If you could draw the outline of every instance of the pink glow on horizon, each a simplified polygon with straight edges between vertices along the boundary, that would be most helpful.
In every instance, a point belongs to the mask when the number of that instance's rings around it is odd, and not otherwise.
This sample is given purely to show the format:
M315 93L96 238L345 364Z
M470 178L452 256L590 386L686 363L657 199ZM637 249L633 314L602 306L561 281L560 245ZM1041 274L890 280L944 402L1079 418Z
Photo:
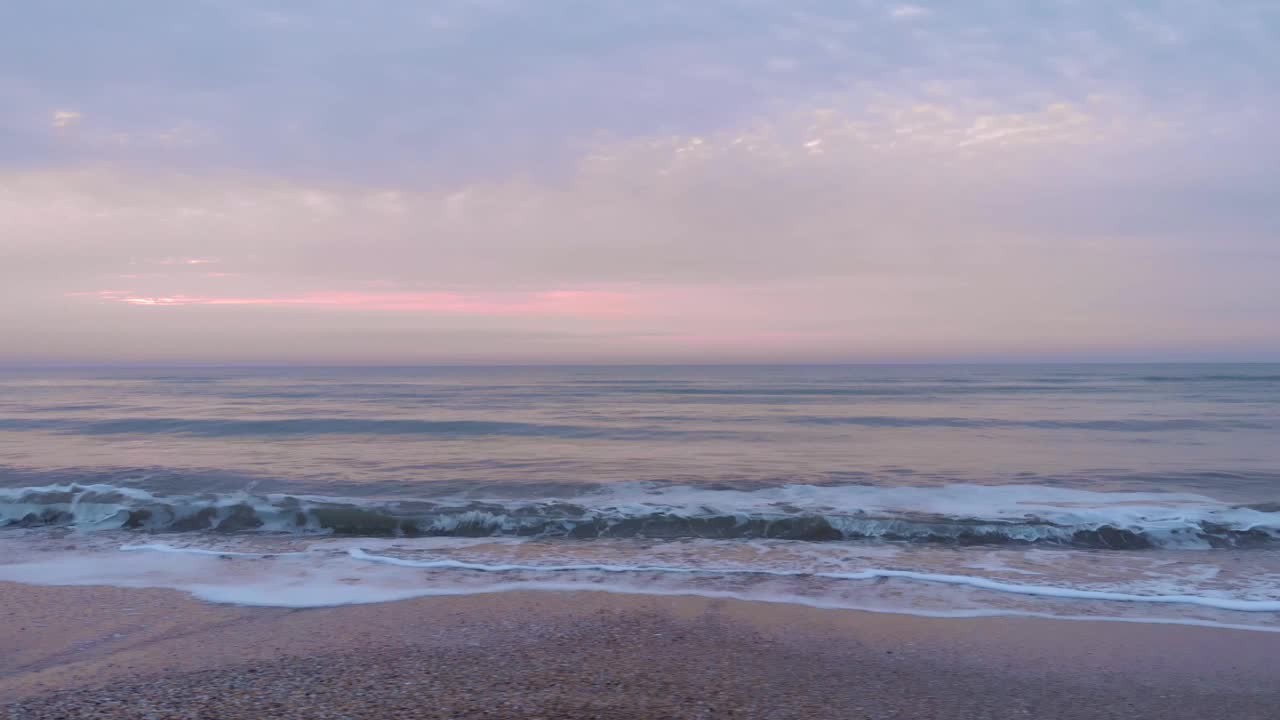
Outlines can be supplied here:
M467 294L451 292L387 292L381 293L330 291L281 296L238 297L234 296L149 295L127 291L104 291L69 293L75 297L93 297L104 301L137 306L218 306L309 307L352 310L513 316L554 315L613 315L626 314L633 298L622 293L590 290L559 290L528 293L486 294Z
M653 340L658 344L685 347L698 347L706 349L718 349L738 347L751 347L756 349L785 348L798 343L838 339L840 335L832 331L815 331L809 332L797 331L795 332L741 332L735 333L673 334L654 336Z
M162 265L200 265L218 263L220 259L209 257L194 257L190 258L165 258L156 262Z

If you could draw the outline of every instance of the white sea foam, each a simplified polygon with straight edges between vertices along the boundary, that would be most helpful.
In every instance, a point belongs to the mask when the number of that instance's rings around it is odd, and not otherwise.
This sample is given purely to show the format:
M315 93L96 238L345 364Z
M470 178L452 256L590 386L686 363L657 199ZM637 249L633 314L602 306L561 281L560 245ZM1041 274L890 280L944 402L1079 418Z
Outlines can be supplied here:
M753 490L714 490L696 486L652 487L625 485L608 488L589 502L593 507L610 506L635 514L661 509L692 515L714 513L760 513L801 510L816 514L858 512L881 517L911 517L926 516L1007 522L1035 520L1065 528L1106 526L1137 529L1165 535L1196 528L1207 521L1242 530L1280 531L1280 514L1236 506L1207 496L1185 493L1098 492L1030 485L951 485L939 487L887 487L856 485L823 486L792 484Z
M152 544L124 545L119 548L120 551L129 552L157 552L164 553L220 557L227 558L237 557L242 558L256 558L260 559L280 557L292 557L305 556L306 552L265 553L232 551L228 550L213 550L201 548L185 547L178 547L166 544L154 543Z
M689 588L666 589L633 585L607 585L541 582L491 584L479 587L446 587L383 593L375 598L364 596L352 601L345 588L315 589L290 589L261 593L248 589L227 592L222 588L209 587L192 590L191 595L210 602L250 606L301 608L329 607L356 604L373 604L418 598L497 594L512 592L595 592L611 594L669 597L689 597L800 606L823 610L843 610L944 619L1024 617L1054 620L1174 625L1273 633L1280 633L1280 627L1221 622L1191 618L1156 618L1095 615L1067 615L1008 609L968 610L927 610L859 605L797 595L778 595Z
M555 566L492 566L473 563L412 563L395 558L364 559L361 553L252 553L154 545L131 547L128 553L62 553L28 562L0 564L0 580L42 585L105 585L134 588L164 588L180 590L204 601L253 606L303 608L387 602L421 597L484 594L524 591L559 592L598 592L658 596L684 596L797 605L821 609L844 609L943 618L1017 616L1073 620L1189 625L1264 632L1280 632L1280 626L1192 616L1171 617L1041 611L1030 607L929 607L884 600L862 600L784 591L768 587L737 589L655 583L648 579L627 580L625 571L615 575L616 581L602 583L587 570L565 571L583 575L583 581L511 580L511 574L526 572L525 567L546 571ZM455 576L423 575L405 570L470 570L479 565L489 572L507 574L498 582L469 583ZM1113 593L1081 595L1054 593L1053 598L1122 599ZM874 570L855 575L867 578L882 577L885 571ZM251 561L269 556L280 561L266 564ZM911 573L891 573L889 577L914 579ZM594 570L612 573L612 566L594 566ZM969 585L981 578L959 578ZM1157 599L1153 602L1179 602L1183 600ZM1257 604L1247 608L1262 611Z
M357 560L417 569L454 569L484 572L576 572L635 573L650 572L680 574L758 574L778 576L799 576L809 574L797 572L729 570L643 565L578 564L564 565L485 564L444 559L440 560L419 561L371 554L359 548L352 548L348 550L349 556Z
M369 554L359 549L350 549L349 554L356 559L400 566L427 569L456 569L486 572L566 572L653 573L716 575L766 575L776 577L809 577L834 580L863 581L882 579L899 579L940 584L965 586L988 591L1041 597L1119 602L1193 605L1242 612L1280 612L1280 600L1264 601L1180 595L1144 595L1039 585L1012 584L981 577L886 569L869 569L858 572L818 572L651 566L589 565L491 565L450 560L418 561Z
M1044 573L1015 567L1013 567L1003 562L987 559L981 561L965 563L964 567L968 569L993 572L1032 576L1040 576Z

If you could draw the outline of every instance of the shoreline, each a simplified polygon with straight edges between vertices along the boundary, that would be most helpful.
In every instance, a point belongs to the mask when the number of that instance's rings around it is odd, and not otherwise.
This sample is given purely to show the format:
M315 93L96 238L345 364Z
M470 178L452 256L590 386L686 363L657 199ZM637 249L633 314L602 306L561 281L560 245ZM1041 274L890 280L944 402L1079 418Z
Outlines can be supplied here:
M285 702L303 717L323 717L348 703L334 688L344 687L368 705L369 717L472 717L507 701L523 707L495 716L612 717L710 717L740 711L740 717L1148 717L1272 717L1280 702L1280 635L1206 627L1013 617L935 618L696 597L541 591L433 597L299 610L209 604L172 590L0 585L0 703L11 703L13 717L56 717L73 711L84 717L136 717L119 695L173 709L197 698L207 717L252 717L253 702ZM84 704L113 709L110 714L89 715Z

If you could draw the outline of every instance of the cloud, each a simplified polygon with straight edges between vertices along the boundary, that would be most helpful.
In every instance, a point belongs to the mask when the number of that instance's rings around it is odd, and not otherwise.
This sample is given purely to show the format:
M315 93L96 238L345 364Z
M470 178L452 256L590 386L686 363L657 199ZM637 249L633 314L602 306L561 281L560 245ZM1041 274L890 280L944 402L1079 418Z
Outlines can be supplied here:
M171 257L167 257L153 261L157 264L164 265L197 265L214 264L220 262L219 258L205 257L181 257L175 258Z
M773 57L766 60L766 68L769 72L782 73L792 72L798 69L800 65L798 61L787 57Z
M82 114L78 112L67 110L55 110L51 115L51 126L55 129L64 129L76 124L82 119Z
M122 352L127 340L169 357L178 352L340 358L355 328L370 355L388 359L886 359L1122 352L1196 346L1279 351L1271 320L1280 309L1267 279L1280 272L1273 201L1266 192L1224 201L1241 181L1221 172L1225 140L1210 159L1193 162L1184 152L1195 131L1123 98L1100 98L1002 110L977 97L880 98L860 107L794 107L745 125L699 135L669 135L595 142L562 178L511 177L431 188L299 182L265 177L78 170L9 173L0 184L0 214L8 225L4 282L14 295L29 298L15 340L24 347L58 347L38 327L74 327L77 319L109 323L120 335L87 344L81 352ZM183 341L162 353L154 347L160 337Z
M595 144L578 162L570 177L557 179L511 178L429 190L296 183L265 178L91 171L22 174L7 181L9 221L41 249L65 243L92 257L92 249L113 246L120 261L168 266L218 264L225 272L245 272L251 265L291 275L452 285L526 283L535 287L674 279L739 281L822 272L863 272L870 257L897 254L903 205L928 209L939 223L958 222L991 205L1039 205L1041 188L1092 182L1093 173L1148 146L1151 158L1182 135L1162 121L1131 110L1124 103L1100 101L1080 107L1059 102L1021 112L998 112L977 101L927 102L885 99L855 112L798 108L750 125L703 136L664 136ZM1029 219L1016 211L999 221L1011 233ZM825 262L813 263L814 252L828 256Z
M94 298L106 302L145 307L224 306L250 306L362 311L507 316L566 315L575 316L612 315L625 314L631 299L621 293L575 290L560 290L521 294L493 294L483 295L454 293L326 291L294 295L247 297L231 295L144 295L128 291L108 290L104 291L67 293L71 297ZM230 277L226 274L213 274L218 277Z
M942 12L942 3L751 3L734 0L599 4L569 14L555 3L397 3L369 13L329 2L284 11L257 3L166 3L146 13L93 15L74 22L36 2L15 7L13 21L0 24L0 67L23 69L0 76L0 126L0 157L28 157L36 166L72 162L281 177L297 181L426 186L486 180L515 173L564 172L586 140L601 132L617 138L706 134L742 125L784 107L838 97L860 104L881 95L913 95L938 86L1008 111L1051 102L1084 103L1090 94L1136 98L1169 117L1208 109L1225 120L1238 113L1276 112L1272 78L1280 73L1280 57L1267 30L1280 23L1280 7L1273 3L1222 4L1173 2L1100 4L1049 0L1042 10L1026 4L973 3L962 13ZM69 105L91 117L93 133L77 133L77 143L49 143L49 108ZM171 31L175 27L200 27L198 39Z
M902 20L926 17L932 14L931 10L915 5L897 5L890 12L891 17Z
M426 10L414 3L389 4L372 13L334 2L281 10L250 3L160 3L148 13L91 13L71 19L38 3L15 5L14 22L0 24L0 67L21 69L0 76L0 279L11 300L0 307L9 353L32 357L352 357L353 349L390 359L482 358L878 359L1211 347L1275 353L1279 166L1276 28L1280 5L1165 2L1146 5L975 3L954 14L939 3L745 3L734 0L598 4L569 13L553 3L443 1Z

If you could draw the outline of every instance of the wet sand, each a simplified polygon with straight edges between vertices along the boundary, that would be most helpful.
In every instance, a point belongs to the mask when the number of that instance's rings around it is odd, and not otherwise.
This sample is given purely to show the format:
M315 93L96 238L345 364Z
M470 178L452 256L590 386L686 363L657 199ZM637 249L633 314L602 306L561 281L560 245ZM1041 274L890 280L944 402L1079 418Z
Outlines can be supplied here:
M571 593L528 592L410 600L386 604L298 610L211 605L174 591L0 585L0 717L24 718L504 718L1138 718L1275 718L1280 709L1280 635L1193 627L1010 618L934 619L719 600Z

